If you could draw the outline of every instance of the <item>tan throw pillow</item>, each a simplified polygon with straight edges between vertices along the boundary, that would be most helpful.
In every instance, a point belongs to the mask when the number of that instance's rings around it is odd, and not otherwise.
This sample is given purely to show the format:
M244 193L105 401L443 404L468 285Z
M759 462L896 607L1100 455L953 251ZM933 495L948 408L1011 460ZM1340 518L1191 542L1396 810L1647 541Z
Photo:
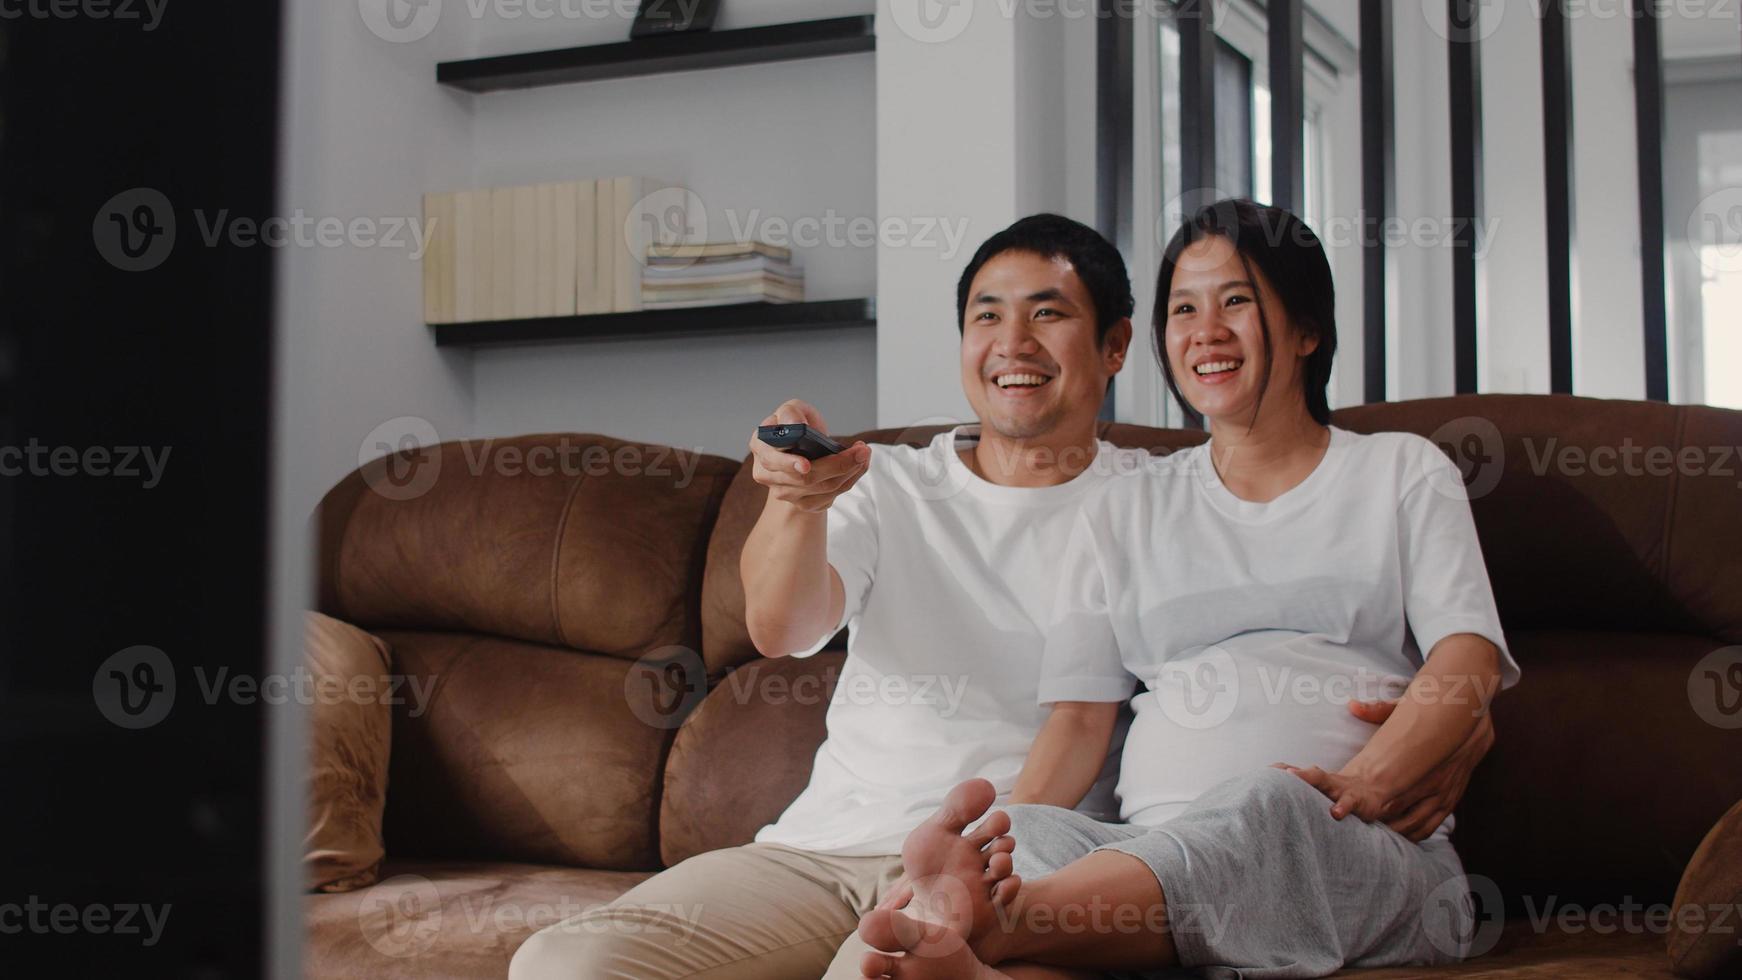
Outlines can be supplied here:
M306 698L309 705L309 817L304 864L309 890L341 893L375 883L384 853L382 833L391 731L391 705L387 697L391 655L384 641L355 627L311 611L305 615L305 662L310 675Z
M1673 929L1667 940L1671 966L1676 975L1704 980L1742 976L1742 942L1733 916L1742 905L1742 802L1738 802L1719 820L1694 853L1678 887L1673 906Z

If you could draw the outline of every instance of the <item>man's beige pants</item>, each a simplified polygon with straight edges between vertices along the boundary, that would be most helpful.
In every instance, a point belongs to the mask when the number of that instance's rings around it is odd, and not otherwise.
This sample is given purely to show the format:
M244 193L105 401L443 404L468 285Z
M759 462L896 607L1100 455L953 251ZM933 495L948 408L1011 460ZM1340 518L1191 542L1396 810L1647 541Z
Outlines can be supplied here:
M510 980L681 980L843 980L860 977L859 960L868 947L856 936L858 922L899 879L902 863L899 856L845 857L814 853L772 844L754 843L697 855L644 882L611 903L555 924L531 936L515 954L510 969Z

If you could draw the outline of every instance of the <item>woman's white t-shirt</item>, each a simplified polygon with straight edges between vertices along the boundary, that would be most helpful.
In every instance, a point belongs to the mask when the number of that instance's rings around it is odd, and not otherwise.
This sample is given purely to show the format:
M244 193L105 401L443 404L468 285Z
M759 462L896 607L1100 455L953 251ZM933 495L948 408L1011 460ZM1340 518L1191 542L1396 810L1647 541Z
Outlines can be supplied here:
M1353 758L1377 729L1349 714L1346 702L1399 695L1435 644L1451 634L1477 633L1502 650L1502 686L1511 687L1520 674L1506 647L1462 480L1456 468L1430 441L1408 433L1361 435L1333 428L1325 457L1305 480L1272 501L1258 504L1235 497L1218 478L1205 445L1151 461L1138 475L1105 481L1085 503L1062 561L1060 596L1047 637L1040 687L1040 702L1125 700L1141 682L1118 782L1121 818L1145 826L1167 821L1208 788L1228 778L1278 762L1336 770ZM1475 705L1474 692L1447 687L1440 695Z

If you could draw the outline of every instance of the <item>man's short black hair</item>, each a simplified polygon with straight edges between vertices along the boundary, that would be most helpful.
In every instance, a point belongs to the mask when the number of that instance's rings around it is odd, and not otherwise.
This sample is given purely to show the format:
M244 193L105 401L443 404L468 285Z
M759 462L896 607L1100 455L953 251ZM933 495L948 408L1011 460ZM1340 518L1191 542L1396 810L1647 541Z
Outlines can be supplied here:
M1009 251L1027 252L1048 259L1062 258L1070 262L1092 300L1098 341L1103 340L1114 324L1131 316L1134 310L1134 301L1126 265L1118 250L1101 234L1080 222L1055 214L1038 214L1023 218L989 238L981 245L964 271L958 283L958 330L963 328L973 280L983 266L994 257Z

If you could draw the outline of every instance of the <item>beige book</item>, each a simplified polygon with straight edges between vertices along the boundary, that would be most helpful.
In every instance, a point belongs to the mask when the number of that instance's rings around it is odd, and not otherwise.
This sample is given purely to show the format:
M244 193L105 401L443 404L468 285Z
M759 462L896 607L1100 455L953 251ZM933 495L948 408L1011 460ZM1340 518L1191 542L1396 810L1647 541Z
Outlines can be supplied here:
M556 239L555 184L544 183L534 186L534 225L536 230L533 255L535 264L534 301L533 317L548 317L554 315L555 299Z
M453 322L453 227L454 193L431 193L424 196L423 231L426 241L422 258L424 317L426 323L432 324Z
M594 285L590 307L586 312L605 313L615 310L613 291L616 280L616 262L619 250L620 231L614 230L616 189L614 179L605 178L595 181L596 193L593 224L594 244Z
M710 259L746 257L759 255L783 261L790 261L792 256L791 249L755 241L741 242L691 243L668 243L656 242L650 248L650 256L677 259Z
M539 225L538 214L538 190L536 184L511 188L514 212L513 219L513 278L512 313L514 318L531 318L538 315Z
M453 322L469 322L488 319L492 268L490 242L491 235L490 194L489 190L467 190L454 193L453 276Z
M491 222L492 286L488 308L488 318L494 320L514 319L516 275L514 233L515 220L514 187L490 189L492 224Z
M561 182L550 185L552 197L550 209L553 223L552 260L552 291L550 316L566 316L576 314L578 245L577 233L579 184L575 182Z

